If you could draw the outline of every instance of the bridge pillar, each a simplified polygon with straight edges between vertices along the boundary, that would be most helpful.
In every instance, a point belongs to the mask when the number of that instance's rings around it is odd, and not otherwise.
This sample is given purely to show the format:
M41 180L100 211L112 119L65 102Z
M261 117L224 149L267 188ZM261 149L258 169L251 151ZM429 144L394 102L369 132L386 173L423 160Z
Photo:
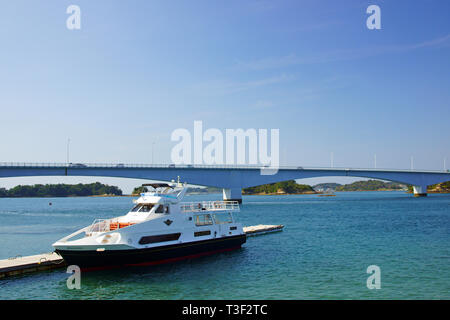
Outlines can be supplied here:
M427 187L426 185L423 185L419 186L413 186L413 192L415 197L422 197L427 196Z
M242 189L239 187L237 188L223 189L223 200L226 201L237 201L240 203L242 203Z

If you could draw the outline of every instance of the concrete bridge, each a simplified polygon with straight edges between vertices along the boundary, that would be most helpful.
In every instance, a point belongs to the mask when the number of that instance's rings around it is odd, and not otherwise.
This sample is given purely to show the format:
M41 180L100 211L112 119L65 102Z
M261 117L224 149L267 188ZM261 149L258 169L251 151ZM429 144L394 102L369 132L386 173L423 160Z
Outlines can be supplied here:
M30 163L0 163L0 178L35 176L88 176L115 177L167 181L175 180L179 176L181 181L196 185L211 186L223 188L223 200L235 200L242 202L242 189L244 188L294 179L334 176L345 176L371 178L392 181L412 185L414 190L414 196L427 196L427 185L450 181L450 171L379 169L326 168L288 167L280 167L277 173L272 175L263 175L260 171L268 169L260 166L244 166L216 165L212 166L204 165L151 165L137 164L133 165L117 164L82 164Z

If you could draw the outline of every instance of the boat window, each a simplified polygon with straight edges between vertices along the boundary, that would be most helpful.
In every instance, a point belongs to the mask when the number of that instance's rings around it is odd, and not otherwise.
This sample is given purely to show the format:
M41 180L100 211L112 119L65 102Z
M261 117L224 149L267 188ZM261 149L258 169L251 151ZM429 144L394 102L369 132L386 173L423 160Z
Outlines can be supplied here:
M139 244L143 245L144 244L148 244L161 242L172 241L178 240L181 235L181 233L172 233L174 234L169 234L155 235L142 237L139 241Z
M212 219L210 214L206 214L202 215L195 215L194 217L196 226L212 225L213 223Z
M211 231L209 230L204 231L194 232L194 236L196 237L210 235L211 233Z
M221 224L232 223L232 217L230 213L228 212L224 212L222 213L218 213L214 214L214 220L215 224Z
M139 212L148 212L152 209L153 205L151 204L145 204L147 205L143 205L141 209L140 208Z
M136 212L143 206L140 204L136 205L131 211L132 212Z
M155 211L155 213L161 213L168 214L169 212L169 206L165 205L159 205L159 206Z

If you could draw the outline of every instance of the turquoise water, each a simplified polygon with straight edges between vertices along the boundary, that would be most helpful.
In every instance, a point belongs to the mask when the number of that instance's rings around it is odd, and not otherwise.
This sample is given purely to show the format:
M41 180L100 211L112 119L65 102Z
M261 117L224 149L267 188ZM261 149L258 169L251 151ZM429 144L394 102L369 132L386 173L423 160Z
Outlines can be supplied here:
M269 196L245 196L241 212L236 217L245 225L268 224L285 224L284 232L249 238L241 250L167 265L82 274L81 290L70 290L66 288L67 273L62 269L0 280L0 299L393 299L450 299L450 195L431 195L426 198L415 198L402 192L353 192L337 193L337 197L319 197L315 195ZM58 239L90 223L96 218L104 218L124 214L131 206L131 198L111 198L0 199L0 259L21 255L28 255L52 251L51 244ZM366 270L369 265L378 265L381 270L381 290L369 290L366 286L367 275ZM221 195L190 196L186 201L219 199Z

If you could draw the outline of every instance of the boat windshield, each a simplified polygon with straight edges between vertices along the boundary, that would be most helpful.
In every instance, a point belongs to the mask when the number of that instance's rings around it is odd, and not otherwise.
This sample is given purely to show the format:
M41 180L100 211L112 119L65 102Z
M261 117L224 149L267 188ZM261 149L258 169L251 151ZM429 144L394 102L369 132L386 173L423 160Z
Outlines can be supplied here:
M149 212L152 208L155 205L151 204L138 204L130 211L133 212Z

